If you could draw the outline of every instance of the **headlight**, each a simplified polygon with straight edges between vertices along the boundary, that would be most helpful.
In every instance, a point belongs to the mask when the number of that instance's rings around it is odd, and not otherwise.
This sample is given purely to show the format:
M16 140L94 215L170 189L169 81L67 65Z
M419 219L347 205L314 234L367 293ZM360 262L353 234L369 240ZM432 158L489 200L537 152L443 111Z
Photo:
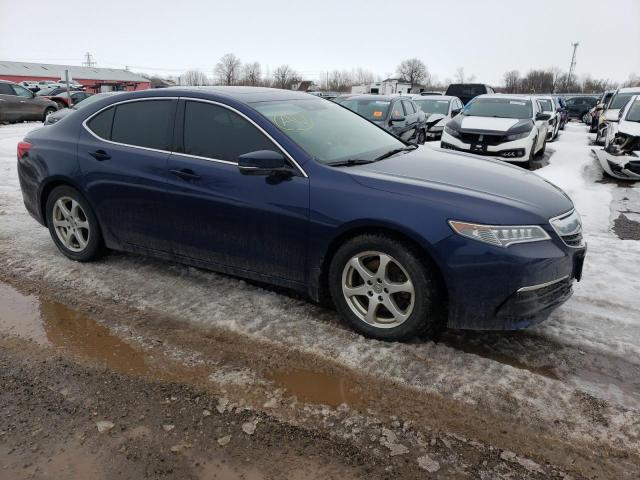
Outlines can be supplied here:
M512 141L529 137L530 131L526 131L524 132L515 134L507 135L506 137L506 141Z
M447 125L445 125L444 130L446 133L454 137L459 138L460 136L459 132L456 130L452 128Z
M573 211L550 220L551 225L558 235L562 237L567 236L574 235L582 231L582 222L579 214L575 209Z
M496 226L475 224L457 221L449 221L451 228L457 233L465 237L485 243L505 248L512 244L533 242L551 239L546 231L539 226Z
M433 132L439 132L443 131L444 127L442 126L433 126L429 128L428 127L428 131Z

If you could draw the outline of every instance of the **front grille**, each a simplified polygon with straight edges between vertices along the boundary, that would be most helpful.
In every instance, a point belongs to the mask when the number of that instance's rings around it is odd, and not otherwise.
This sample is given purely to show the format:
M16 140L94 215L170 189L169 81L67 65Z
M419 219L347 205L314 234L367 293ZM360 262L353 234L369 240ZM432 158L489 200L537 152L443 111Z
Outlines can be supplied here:
M498 145L506 142L506 138L504 135L480 134L460 132L460 138L464 143L486 145Z

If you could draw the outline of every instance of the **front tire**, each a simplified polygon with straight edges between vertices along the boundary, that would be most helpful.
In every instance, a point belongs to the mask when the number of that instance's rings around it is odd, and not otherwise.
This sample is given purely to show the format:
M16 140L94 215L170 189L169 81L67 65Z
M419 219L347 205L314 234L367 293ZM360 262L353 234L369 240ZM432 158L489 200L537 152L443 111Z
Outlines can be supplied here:
M58 186L47 196L46 209L46 218L51 237L58 248L64 255L73 260L81 262L91 261L100 256L103 251L103 241L98 222L90 206L84 197L76 190L68 186Z
M385 235L368 234L351 239L339 248L331 262L329 274L329 286L334 305L343 319L356 331L366 336L380 340L395 341L405 340L415 336L427 336L434 333L441 324L439 308L443 304L434 264L428 261L411 245Z
M535 156L539 158L542 158L546 150L546 146L547 142L546 137L543 143L543 145L539 151L535 153ZM535 150L535 145L534 148Z

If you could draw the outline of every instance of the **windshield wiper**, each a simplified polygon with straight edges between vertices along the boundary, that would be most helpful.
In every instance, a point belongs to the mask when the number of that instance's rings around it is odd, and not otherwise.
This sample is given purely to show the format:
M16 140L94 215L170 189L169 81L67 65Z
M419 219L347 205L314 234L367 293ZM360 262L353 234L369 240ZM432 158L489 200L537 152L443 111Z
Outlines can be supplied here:
M377 161L388 158L398 153L400 153L404 151L412 151L418 148L418 146L416 145L410 145L405 147L391 150L380 156L374 159Z
M376 160L356 159L346 159L348 160L343 160L332 162L327 163L327 165L332 167L351 166L361 165L371 163L375 161Z

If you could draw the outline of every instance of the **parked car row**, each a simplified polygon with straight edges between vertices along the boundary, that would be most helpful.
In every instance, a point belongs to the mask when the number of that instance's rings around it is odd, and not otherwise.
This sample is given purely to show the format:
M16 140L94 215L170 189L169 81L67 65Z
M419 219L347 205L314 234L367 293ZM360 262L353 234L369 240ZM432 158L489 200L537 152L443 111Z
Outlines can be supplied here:
M59 81L59 82L54 81L50 80L41 80L39 81L35 80L19 82L22 86L34 92L35 93L41 90L52 88L61 87L67 88L66 82ZM69 88L79 90L84 90L84 86L76 82L71 81L69 84Z
M0 123L40 120L45 122L50 115L57 111L78 104L93 95L80 90L67 92L67 88L58 86L42 89L36 93L26 88L21 84L0 80Z
M581 220L568 196L543 178L491 159L460 153L454 149L522 162L544 149L551 116L536 97L487 94L479 95L465 104L456 96L346 98L339 104L299 92L255 87L212 87L204 88L171 88L91 97L56 124L30 131L18 147L18 171L25 207L49 232L60 253L75 261L95 260L105 248L145 254L306 292L313 300L332 303L345 321L359 333L383 340L401 340L434 333L441 328L518 329L539 323L571 296L573 281L581 278L585 252ZM410 145L398 138L418 140L426 125L439 126L443 123L442 143L451 149ZM389 122L399 129L397 134L389 133Z

